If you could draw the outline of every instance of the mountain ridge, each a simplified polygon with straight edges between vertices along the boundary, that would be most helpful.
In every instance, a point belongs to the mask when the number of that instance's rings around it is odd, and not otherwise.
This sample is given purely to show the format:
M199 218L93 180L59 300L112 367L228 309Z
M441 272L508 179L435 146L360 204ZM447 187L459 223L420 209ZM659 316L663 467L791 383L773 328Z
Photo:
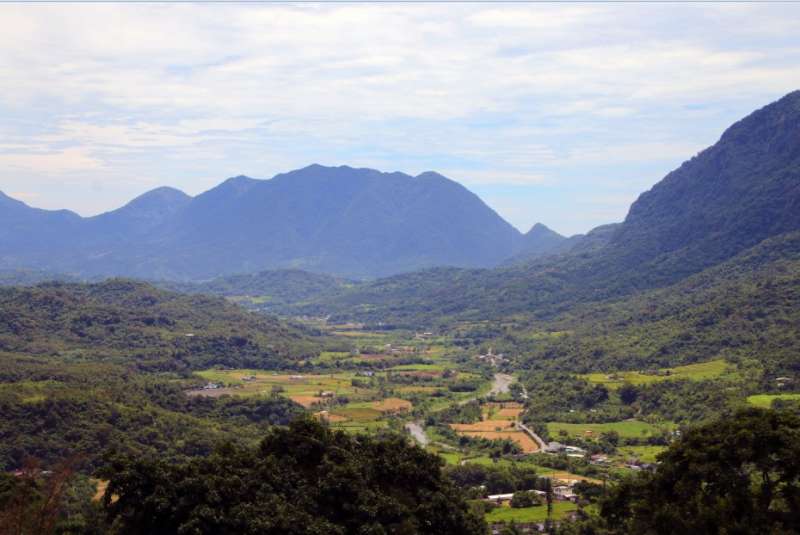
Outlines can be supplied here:
M87 219L68 212L40 211L10 198L0 201L13 207L0 217L9 221L18 239L14 241L8 232L0 235L0 268L72 273L84 276L130 276L148 279L203 280L221 276L278 269L298 269L353 278L370 278L442 265L486 268L499 264L523 247L524 236L467 188L431 170L415 176L346 166L330 167L315 164L263 180L237 175L194 197L173 188L161 187L144 193L119 208ZM40 236L48 237L48 247L36 247ZM56 223L57 218L69 218L67 226ZM20 244L19 236L25 236L27 244Z

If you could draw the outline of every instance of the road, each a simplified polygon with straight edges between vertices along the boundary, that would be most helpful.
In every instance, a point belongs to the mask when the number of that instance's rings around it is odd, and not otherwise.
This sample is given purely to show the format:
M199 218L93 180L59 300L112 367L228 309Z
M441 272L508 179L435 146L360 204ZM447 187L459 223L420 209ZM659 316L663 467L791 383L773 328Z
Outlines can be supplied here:
M542 440L533 430L526 426L520 421L516 422L517 427L527 433L537 444L540 450L540 451L544 451L547 447L547 443Z
M405 424L405 428L419 444L423 447L427 446L430 441L425 432L421 424L421 421L415 421L413 422L409 422Z
M512 375L497 372L494 376L491 388L488 394L490 396L501 394L509 392L509 387L515 380ZM421 420L405 423L405 428L418 443L423 447L429 444L430 440L425 433ZM542 450L546 447L546 443L531 430L520 423L520 428L530 435L537 443ZM458 405L463 405L475 400L475 396L458 402ZM527 392L524 392L524 397L527 398Z

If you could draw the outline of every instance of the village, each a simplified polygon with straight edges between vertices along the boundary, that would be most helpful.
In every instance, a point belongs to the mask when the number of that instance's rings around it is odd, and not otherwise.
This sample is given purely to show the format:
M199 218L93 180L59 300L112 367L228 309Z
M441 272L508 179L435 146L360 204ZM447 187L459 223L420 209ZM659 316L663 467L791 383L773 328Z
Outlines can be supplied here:
M186 393L191 396L238 396L284 395L333 428L350 433L389 431L408 434L409 439L443 458L447 466L461 467L476 465L499 469L515 467L533 470L539 475L536 486L495 493L479 487L470 491L485 510L486 518L495 533L511 521L523 532L543 531L546 524L572 517L592 508L592 489L625 472L653 469L655 449L633 448L611 455L569 443L571 435L589 441L595 432L590 424L586 429L553 430L559 439L546 441L523 420L529 394L514 376L503 371L510 358L491 349L468 356L452 346L448 340L433 333L381 333L360 331L360 326L344 325L331 328L332 333L351 342L352 350L322 353L311 365L313 373L215 368L196 374L205 381ZM475 414L461 422L462 413Z

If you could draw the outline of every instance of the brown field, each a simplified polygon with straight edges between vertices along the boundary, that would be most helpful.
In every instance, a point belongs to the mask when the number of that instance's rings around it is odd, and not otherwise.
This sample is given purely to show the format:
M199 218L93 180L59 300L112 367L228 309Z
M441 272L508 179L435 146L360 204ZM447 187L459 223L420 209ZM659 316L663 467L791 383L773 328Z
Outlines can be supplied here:
M347 417L336 414L330 413L327 411L320 411L315 413L314 412L314 416L321 420L325 420L331 423L336 423L350 420Z
M450 427L459 432L487 432L494 431L497 429L507 429L513 427L514 423L508 420L484 420L479 422L468 424L450 424Z
M293 401L307 408L308 408L315 403L317 403L323 400L323 398L317 396L305 395L292 395L288 397Z
M504 419L517 419L522 412L523 412L523 408L503 408L498 410L495 414L496 417Z
M535 453L539 448L535 441L525 433L520 431L503 431L499 432L493 431L458 431L464 435L477 438L483 438L489 440L503 440L508 439L518 444L524 453Z
M411 402L398 398L386 398L386 399L378 401L372 403L372 407L382 412L398 412L411 410L413 406Z
M601 480L574 474L566 472L554 472L546 476L556 480L567 482L572 481L585 481L596 484L602 484Z

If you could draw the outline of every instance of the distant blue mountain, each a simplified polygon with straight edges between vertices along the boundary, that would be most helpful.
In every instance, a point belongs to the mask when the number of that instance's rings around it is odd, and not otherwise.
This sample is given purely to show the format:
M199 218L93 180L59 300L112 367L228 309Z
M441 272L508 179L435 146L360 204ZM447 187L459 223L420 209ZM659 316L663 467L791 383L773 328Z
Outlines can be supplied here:
M540 225L524 236L463 186L431 171L414 177L401 173L383 173L375 170L313 165L264 181L238 175L193 198L173 188L159 188L138 197L120 209L86 219L71 212L38 210L0 194L0 268L25 268L85 275L122 275L161 279L196 280L237 273L289 268L360 278L376 277L435 266L491 267L518 253L538 254L564 238Z

